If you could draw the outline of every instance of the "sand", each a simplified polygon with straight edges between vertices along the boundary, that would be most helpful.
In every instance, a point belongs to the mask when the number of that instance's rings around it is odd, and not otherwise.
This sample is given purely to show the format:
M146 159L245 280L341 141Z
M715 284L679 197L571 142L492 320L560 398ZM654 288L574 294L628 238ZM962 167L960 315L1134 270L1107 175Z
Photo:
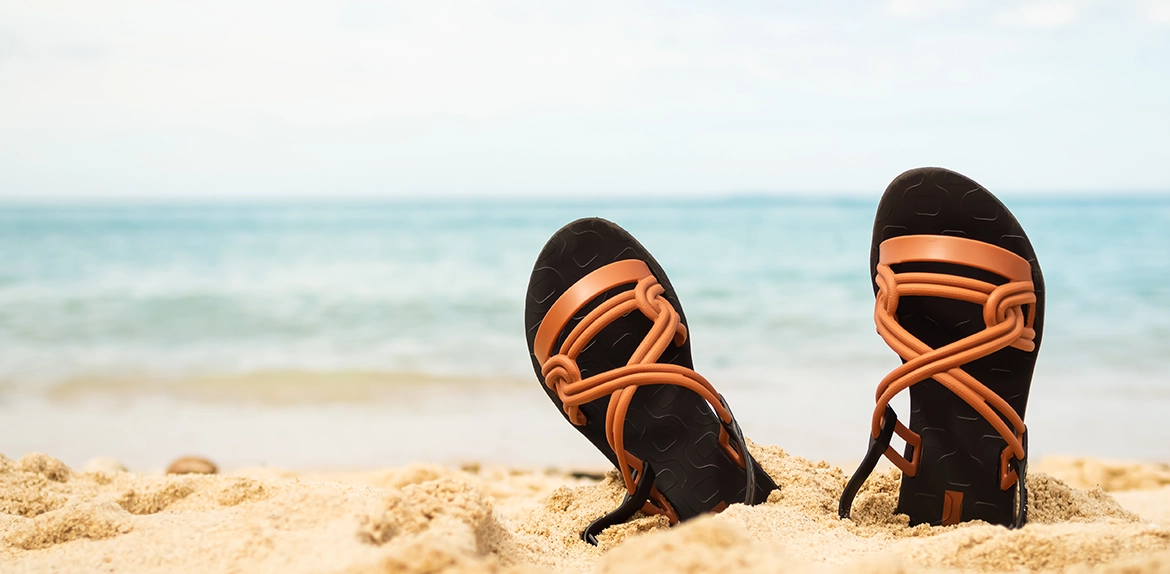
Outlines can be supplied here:
M867 572L967 571L1170 572L1170 466L1085 459L1049 459L1033 465L1029 478L1031 523L1017 532L977 522L947 527L907 526L906 516L894 515L898 480L895 469L876 472L857 499L853 521L837 520L834 507L847 475L837 467L788 455L777 447L752 445L753 454L783 488L758 507L735 506L670 529L659 517L641 517L605 531L597 549L577 540L580 529L619 502L623 491L613 471L598 479L549 470L524 470L472 465L456 468L419 464L397 469L342 472L295 472L272 469L239 469L220 475L133 474L108 458L74 471L50 456L32 453L18 460L0 457L0 571L5 572L581 572Z

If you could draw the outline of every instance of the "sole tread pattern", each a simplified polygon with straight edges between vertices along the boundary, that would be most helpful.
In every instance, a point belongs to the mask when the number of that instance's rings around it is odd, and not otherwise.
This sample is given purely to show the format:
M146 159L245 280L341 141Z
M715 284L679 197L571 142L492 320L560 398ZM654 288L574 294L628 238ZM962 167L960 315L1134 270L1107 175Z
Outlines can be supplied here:
M625 445L633 455L653 465L657 489L669 500L682 520L713 510L720 503L734 504L745 499L746 474L717 444L721 426L707 402L691 390L670 385L653 385L637 389L625 421ZM530 280L525 310L525 322L530 358L542 388L563 415L563 406L555 392L544 385L541 367L533 353L533 341L544 315L563 292L591 271L615 261L635 259L644 260L665 290L664 296L686 322L685 315L667 276L647 250L622 228L603 219L591 218L572 222L553 235L539 255ZM652 322L640 313L630 313L605 328L581 354L577 360L583 378L623 366L649 331ZM605 437L604 425L608 396L579 407L588 422L576 428L616 465L617 460ZM590 302L566 326L555 340L557 349L580 319L604 300L633 286L620 286ZM692 368L689 338L682 346L670 346L658 361ZM777 486L756 464L757 501L765 501L769 492Z
M875 278L880 243L895 236L926 234L949 235L982 241L1010 250L1031 263L1036 295L1035 350L1029 353L1009 347L967 364L962 368L1003 398L1024 418L1035 363L1042 339L1044 308L1044 287L1042 274L1031 244L1018 221L1002 203L979 184L959 174L940 168L924 168L908 171L894 180L881 199L875 219L870 256L871 279ZM911 412L908 427L922 437L922 458L917 476L902 478L898 511L909 515L912 523L941 524L946 490L962 492L962 520L979 519L998 524L1011 524L1015 510L1015 489L1000 489L1000 455L1007 444L991 425L971 407L932 378L910 387ZM982 307L954 300L904 296L897 311L898 322L935 349L983 330ZM895 266L895 271L922 271L957 274L999 284L1005 279L976 269L944 264L918 263Z

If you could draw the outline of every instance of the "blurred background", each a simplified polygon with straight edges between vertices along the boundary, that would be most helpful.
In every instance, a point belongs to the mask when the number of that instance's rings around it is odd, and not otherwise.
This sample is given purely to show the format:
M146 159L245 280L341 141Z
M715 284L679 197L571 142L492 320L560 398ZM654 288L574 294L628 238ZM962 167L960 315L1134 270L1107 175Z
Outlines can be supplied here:
M750 438L844 465L863 455L875 384L899 361L874 332L867 252L874 208L887 183L906 168L937 164L968 174L1002 197L1030 233L1048 282L1048 317L1028 413L1033 457L1058 453L1170 461L1170 72L1170 0L791 2L144 2L0 2L0 453L13 457L40 450L76 466L95 456L113 456L135 469L160 467L179 454L203 454L225 465L376 466L417 460L601 467L607 463L548 403L526 357L522 311L530 266L550 234L577 217L602 216L622 224L655 254L672 278L691 324L696 367L721 388Z

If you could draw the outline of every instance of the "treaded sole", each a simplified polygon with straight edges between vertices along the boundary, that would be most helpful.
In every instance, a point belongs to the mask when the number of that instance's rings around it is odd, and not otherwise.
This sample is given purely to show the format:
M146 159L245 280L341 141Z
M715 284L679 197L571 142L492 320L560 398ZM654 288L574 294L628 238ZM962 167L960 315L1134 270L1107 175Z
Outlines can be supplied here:
M632 401L624 426L626 449L639 459L650 462L655 470L655 484L683 520L744 500L746 492L746 471L729 458L717 442L722 426L705 400L692 390L670 385L655 385L639 388ZM563 406L556 393L545 385L540 365L533 353L533 341L544 315L563 292L585 275L607 264L624 259L644 260L665 291L664 295L686 323L685 313L667 276L648 251L620 226L597 217L576 220L555 233L540 253L530 279L525 310L525 323L529 353L539 384L564 416ZM605 328L577 359L583 378L625 365L652 325L650 319L634 311ZM576 428L616 465L618 460L606 440L604 425L609 396L579 407L588 422ZM591 310L611 296L633 287L629 285L616 288L591 301L558 334L555 348L559 348L572 328ZM658 361L692 368L690 335L683 346L670 346ZM757 463L755 501L763 502L776 485Z
M1035 350L1027 353L1010 347L964 365L965 370L1003 398L1023 417L1026 409L1031 380L1042 337L1044 309L1044 283L1033 247L1017 220L1001 202L979 184L959 174L940 168L921 168L902 173L890 185L880 201L874 225L870 263L871 279L876 276L879 244L886 239L904 235L930 234L958 236L993 244L1016 253L1031 263L1036 295ZM961 520L979 519L996 524L1011 524L1015 511L1015 488L1000 489L1000 456L1007 444L994 428L971 407L932 378L910 387L911 412L908 427L922 437L921 463L916 477L902 476L898 512L909 515L911 524L941 524L946 491L961 492ZM898 323L935 349L983 330L982 306L954 300L922 297L902 297L897 312ZM1002 285L1006 279L976 269L946 264L917 263L894 266L894 272L917 271L958 274Z

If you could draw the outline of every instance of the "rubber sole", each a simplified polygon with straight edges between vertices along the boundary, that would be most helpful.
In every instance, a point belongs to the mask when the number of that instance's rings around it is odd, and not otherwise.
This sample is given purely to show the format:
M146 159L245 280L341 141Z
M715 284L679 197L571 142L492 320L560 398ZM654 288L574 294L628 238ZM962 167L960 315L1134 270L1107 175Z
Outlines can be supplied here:
M922 168L904 172L891 183L879 203L873 231L870 263L871 279L875 278L880 244L889 238L907 235L951 235L986 242L1011 251L1031 263L1036 296L1035 349L1029 353L1010 347L964 365L963 369L1007 401L1024 418L1033 372L1042 337L1044 310L1044 283L1032 244L1014 216L996 197L968 177L940 168ZM1011 524L1015 510L1015 489L1001 490L1001 454L1007 444L994 428L970 406L932 378L910 387L911 409L908 427L922 438L921 462L916 477L902 476L898 512L909 515L911 524L941 524L947 491L961 493L962 521L978 519L997 524ZM896 315L901 326L935 349L983 330L982 306L955 300L927 297L902 297ZM939 263L908 263L892 266L895 272L917 271L954 274L999 284L1007 282L1003 277L976 269ZM912 449L907 447L905 456L909 457Z
M722 424L704 399L691 390L671 385L653 385L639 388L632 401L624 425L626 449L641 460L650 462L655 472L655 486L673 506L681 521L746 499L746 473L718 444ZM563 405L556 393L545 385L541 367L533 351L535 334L550 307L568 288L589 273L612 262L628 259L643 260L666 291L663 295L678 312L685 326L686 318L676 294L661 266L637 240L616 224L596 217L574 221L556 232L541 251L530 278L525 309L525 325L530 358L540 386L564 416ZM650 319L635 311L608 325L578 357L577 363L584 378L625 365L652 325ZM605 422L609 396L580 406L587 422L582 426L574 426L617 466L616 456L606 440ZM633 287L625 284L592 300L558 333L555 348L559 348L570 331L590 311L611 296ZM692 368L691 337L682 346L670 346L657 361ZM763 502L776 486L770 477L756 464L756 501Z

